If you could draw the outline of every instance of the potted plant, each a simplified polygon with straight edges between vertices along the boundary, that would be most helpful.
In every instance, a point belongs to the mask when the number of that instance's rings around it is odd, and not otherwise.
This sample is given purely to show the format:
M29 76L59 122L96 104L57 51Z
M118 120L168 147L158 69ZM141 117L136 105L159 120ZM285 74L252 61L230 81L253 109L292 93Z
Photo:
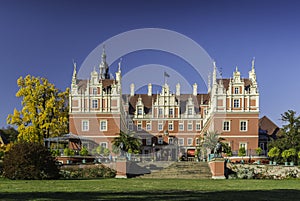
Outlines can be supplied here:
M295 156L296 158L297 153L295 148L291 148L289 149L291 160L290 165L293 166L294 166Z
M244 163L243 157L246 156L246 152L245 147L241 147L238 152L238 156L242 157L242 158L241 162Z
M268 153L268 155L271 159L272 160L274 165L275 165L277 164L277 160L280 154L280 149L276 147L274 147L270 149Z
M288 160L291 155L291 154L290 150L284 150L281 155L285 161L285 166L289 165L288 164Z
M259 147L255 149L257 155L260 156L261 155L263 151L261 147ZM257 164L260 164L260 160L257 160Z

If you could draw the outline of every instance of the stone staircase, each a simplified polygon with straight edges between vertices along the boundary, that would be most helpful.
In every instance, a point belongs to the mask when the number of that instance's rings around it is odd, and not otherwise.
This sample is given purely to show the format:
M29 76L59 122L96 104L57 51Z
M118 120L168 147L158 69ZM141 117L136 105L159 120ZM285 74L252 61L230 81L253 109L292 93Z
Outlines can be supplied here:
M211 179L212 176L209 168L208 163L204 162L173 162L175 163L171 163L168 167L158 170L154 170L153 172L150 168L150 174L145 174L141 176L138 177L141 178L170 178L191 179Z

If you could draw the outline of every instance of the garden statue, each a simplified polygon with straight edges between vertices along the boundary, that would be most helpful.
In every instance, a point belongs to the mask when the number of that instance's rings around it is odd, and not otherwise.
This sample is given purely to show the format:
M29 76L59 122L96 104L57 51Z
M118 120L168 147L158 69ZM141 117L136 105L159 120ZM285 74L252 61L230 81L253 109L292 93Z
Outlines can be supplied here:
M222 148L222 144L219 142L218 142L215 147L214 149L214 153L215 157L221 157Z

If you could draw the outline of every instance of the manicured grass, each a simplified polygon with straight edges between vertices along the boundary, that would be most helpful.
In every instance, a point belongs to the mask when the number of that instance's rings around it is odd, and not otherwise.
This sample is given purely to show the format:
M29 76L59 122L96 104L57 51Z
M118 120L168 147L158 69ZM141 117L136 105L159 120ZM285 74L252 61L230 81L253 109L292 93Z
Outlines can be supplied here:
M0 200L144 200L221 200L241 200L245 201L250 200L290 200L300 200L300 180L212 180L180 179L113 179L91 180L57 180L43 181L39 180L27 181L15 181L0 179Z

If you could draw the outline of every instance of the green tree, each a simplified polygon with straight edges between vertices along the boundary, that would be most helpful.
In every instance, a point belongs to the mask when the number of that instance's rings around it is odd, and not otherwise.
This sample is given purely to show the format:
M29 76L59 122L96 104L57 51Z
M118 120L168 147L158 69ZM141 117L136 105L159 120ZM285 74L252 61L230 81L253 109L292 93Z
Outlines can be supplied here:
M7 123L16 126L19 133L17 140L31 142L43 142L43 138L55 137L68 132L68 97L69 91L68 87L64 92L59 91L54 85L50 83L47 79L28 75L25 78L21 77L16 81L19 88L18 92L16 93L16 97L22 98L22 109L20 110L14 109L13 114L9 114L7 118Z
M118 147L123 151L128 152L129 150L133 151L138 150L140 150L141 143L140 139L136 138L133 133L128 133L128 134L122 131L121 131L118 137L114 138L112 142L114 147Z
M210 151L208 152L212 152L216 146L219 141L221 144L223 148L228 146L221 142L225 138L221 138L217 132L207 132L204 138L202 146L208 150Z

